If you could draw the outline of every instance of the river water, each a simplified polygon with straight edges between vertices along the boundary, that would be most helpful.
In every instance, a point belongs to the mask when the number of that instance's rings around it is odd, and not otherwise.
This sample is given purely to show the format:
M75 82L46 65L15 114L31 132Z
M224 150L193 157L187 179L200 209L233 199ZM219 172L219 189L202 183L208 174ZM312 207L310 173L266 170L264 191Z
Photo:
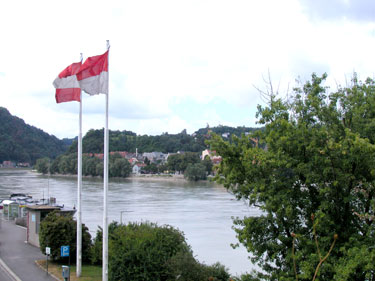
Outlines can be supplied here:
M248 207L244 202L238 201L222 187L214 183L208 182L188 182L181 180L172 181L166 180L124 179L126 180L110 180L108 195L108 212L109 222L118 221L122 218L123 223L145 221L154 222L160 225L167 224L177 228L183 232L197 259L207 264L212 264L218 261L227 267L232 274L239 274L247 272L254 268L249 259L246 250L241 246L235 250L229 245L237 242L233 228L232 217L254 216L259 215L259 211ZM22 169L0 169L0 198L6 198L12 193L26 193L32 195L36 199L55 197L59 205L63 204L68 207L77 206L77 182L75 177L50 177L40 175L30 170ZM89 228L91 235L95 236L98 225L102 226L103 202L103 182L99 179L84 179L82 187L82 221Z

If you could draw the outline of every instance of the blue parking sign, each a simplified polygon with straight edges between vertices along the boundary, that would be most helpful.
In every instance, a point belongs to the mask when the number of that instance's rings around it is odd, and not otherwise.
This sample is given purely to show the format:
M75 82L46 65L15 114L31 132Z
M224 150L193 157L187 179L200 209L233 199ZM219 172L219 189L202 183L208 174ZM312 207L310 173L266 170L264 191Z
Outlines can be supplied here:
M69 257L70 247L68 246L61 246L61 257Z

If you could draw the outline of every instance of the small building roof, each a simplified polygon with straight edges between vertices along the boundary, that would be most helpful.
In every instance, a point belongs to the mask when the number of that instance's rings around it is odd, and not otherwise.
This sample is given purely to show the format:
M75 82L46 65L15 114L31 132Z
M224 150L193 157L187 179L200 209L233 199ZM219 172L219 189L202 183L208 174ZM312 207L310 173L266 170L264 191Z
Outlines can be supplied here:
M18 203L12 200L3 200L2 203L3 205L7 205L16 203L16 204Z
M62 208L58 206L42 205L27 205L26 208L34 210L59 210Z

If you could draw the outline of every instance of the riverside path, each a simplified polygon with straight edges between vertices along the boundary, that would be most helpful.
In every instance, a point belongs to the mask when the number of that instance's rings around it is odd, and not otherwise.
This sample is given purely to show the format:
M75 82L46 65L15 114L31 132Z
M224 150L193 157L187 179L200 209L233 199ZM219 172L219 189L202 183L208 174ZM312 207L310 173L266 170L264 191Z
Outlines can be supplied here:
M45 259L45 255L41 253L40 249L25 242L26 238L26 228L18 226L12 221L3 220L0 215L0 280L9 281L51 281L56 280L51 276L46 274L46 272L41 269L35 264L35 260Z

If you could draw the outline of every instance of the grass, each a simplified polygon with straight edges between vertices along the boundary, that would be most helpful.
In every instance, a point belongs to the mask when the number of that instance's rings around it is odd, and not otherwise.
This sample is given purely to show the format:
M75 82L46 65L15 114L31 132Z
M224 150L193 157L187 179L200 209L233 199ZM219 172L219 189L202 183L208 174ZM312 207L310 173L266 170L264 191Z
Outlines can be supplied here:
M82 267L81 277L79 278L76 277L76 267L75 265L71 265L70 270L70 281L101 281L102 279L102 267L100 266L88 265L83 264ZM62 265L67 265L60 263L48 261L48 272L58 278L58 279L63 281L62 274ZM39 265L39 266L45 270L46 270L46 260L39 260L35 262Z

